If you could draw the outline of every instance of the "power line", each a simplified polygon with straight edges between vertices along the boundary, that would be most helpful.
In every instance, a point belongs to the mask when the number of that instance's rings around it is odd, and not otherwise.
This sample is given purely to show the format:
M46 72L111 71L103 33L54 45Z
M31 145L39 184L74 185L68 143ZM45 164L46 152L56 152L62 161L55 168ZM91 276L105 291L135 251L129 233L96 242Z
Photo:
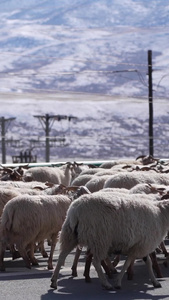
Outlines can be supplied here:
M42 77L48 75L46 76L55 75L62 75L69 76L67 75L73 76L71 75L85 74L89 74L87 73L93 74L97 73L98 74L107 74L124 73L128 72L126 73L134 72L138 73L139 71L135 69L130 69L126 70L92 70L72 71L68 71L62 72L64 71L57 71L53 73L38 73L26 74L15 72L0 72L0 76L1 74L4 78L4 75L22 77L22 78L25 77L38 76Z
M49 59L53 59L59 61L67 61L84 62L90 62L99 64L112 65L118 65L135 66L142 66L147 67L147 65L145 64L138 64L126 62L118 62L119 58L120 57L117 57L113 56L114 59L116 59L116 62L109 62L92 59L84 59L66 58L59 58L55 56L42 56L30 54L24 54L13 52L9 51L11 52L0 52L1 55L7 55L11 54L13 56L26 57L30 57L38 59L45 59L45 60ZM112 56L105 55L104 57L113 59L112 58Z
M71 95L81 95L86 96L86 99L82 100L85 101L90 101L89 98L94 96L104 98L102 99L98 99L97 97L97 101L101 101L104 100L105 102L105 97L110 100L111 99L121 101L126 101L126 99L134 99L138 101L146 100L148 98L145 96L140 96L134 95L136 96L114 94L114 95L99 93L80 92L69 90L57 90L41 89L31 90L31 93L29 88L29 90L27 90L25 89L23 93L18 92L14 92L0 91L1 98L4 94L4 96L14 96L21 97L23 101L24 94L26 98L30 93L33 97L34 94L37 98L37 94L38 96L40 91L44 95L48 94L47 95L48 99L52 96L53 97L51 98L56 100L56 94L61 94L59 93ZM169 99L169 98L165 97L167 99ZM37 93L38 91L38 95Z

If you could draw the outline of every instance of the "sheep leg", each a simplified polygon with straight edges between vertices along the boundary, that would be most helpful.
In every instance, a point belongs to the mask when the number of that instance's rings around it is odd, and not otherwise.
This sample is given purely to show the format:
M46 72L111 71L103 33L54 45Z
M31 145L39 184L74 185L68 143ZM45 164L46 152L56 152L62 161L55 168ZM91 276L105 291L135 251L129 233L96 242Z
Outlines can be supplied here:
M76 249L75 255L72 267L71 266L72 271L72 275L73 277L77 277L77 266L78 262L82 249L82 248L78 246Z
M129 267L133 260L131 257L127 257L127 258L123 266L122 267L120 274L119 272L116 278L115 284L115 288L117 289L121 289L121 285L122 279L125 273L125 272Z
M153 251L150 255L152 262L152 266L156 273L158 278L163 278L163 276L161 272L161 270L157 261L156 253L154 252Z
M167 259L165 260L163 264L164 264L165 267L169 267L168 266L169 252L168 254L166 247L165 246L164 240L163 242L161 242L160 246L162 250L163 253Z
M112 286L107 280L105 275L102 270L101 263L99 259L96 259L94 256L93 260L93 264L95 268L99 278L103 287L108 290L112 290L113 287Z
M68 255L73 249L75 247L71 248L69 244L67 250L65 246L65 249L60 252L58 259L57 264L54 271L52 276L51 279L51 283L50 287L56 289L57 289L57 280L59 273L59 272L61 268L64 264L65 260Z
M32 243L29 245L29 249L30 248L28 252L29 254L30 262L33 264L31 265L37 266L38 264L38 262L34 255L35 245L36 244Z
M111 261L109 257L107 257L104 262L105 262L108 267L108 271L106 268L105 270L107 275L111 277L109 278L112 278L112 274L116 274L117 272L117 271Z
M112 278L112 274L117 273L116 269L112 266L110 259L107 257L106 259L101 261L101 264L106 274L109 278ZM92 264L92 258L93 256L90 252L90 250L88 250L87 253L86 261L85 265L85 269L84 274L86 283L87 282L91 282L91 279L89 274L90 272L91 262Z
M50 254L48 260L48 270L54 269L53 268L53 256L57 241L58 233L53 235L52 234L51 241L51 245Z
M38 247L40 252L41 253L43 258L47 258L48 256L47 252L45 250L44 245L44 241L42 241L38 243Z
M6 243L1 241L0 244L0 271L5 271L4 259L6 247Z
M112 263L113 267L116 267L120 260L120 255L116 255L116 256Z
M31 266L29 257L27 252L25 248L23 247L18 246L17 248L18 248L20 254L24 261L27 268L31 269Z
M147 266L149 273L150 277L154 287L158 288L161 287L161 283L160 285L159 281L156 280L152 267L152 262L150 257L149 255L146 257L142 259L145 261L145 262Z
M9 246L11 254L12 254L12 259L14 260L21 257L21 256L18 250L17 251L14 244L13 244Z
M160 246L164 255L165 255L165 257L169 256L169 253L168 253L164 242L165 241L161 242Z
M83 274L85 277L85 282L89 283L90 281L91 283L90 273L90 269L92 261L93 255L91 254L89 249L88 248L86 255L87 253L86 258L86 260L84 274Z
M136 260L133 260L130 265L127 269L127 278L128 280L132 280L134 275L134 261Z

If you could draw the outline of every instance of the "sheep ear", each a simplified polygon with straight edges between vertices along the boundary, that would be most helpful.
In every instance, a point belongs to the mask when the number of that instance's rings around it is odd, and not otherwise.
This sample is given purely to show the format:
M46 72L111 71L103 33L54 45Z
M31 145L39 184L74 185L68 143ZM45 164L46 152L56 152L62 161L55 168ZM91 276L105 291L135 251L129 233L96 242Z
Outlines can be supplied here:
M46 189L40 186L34 186L33 189L38 190L44 190Z
M45 182L45 185L48 187L53 187L54 185L54 183L48 182L49 181Z
M69 191L78 191L76 190L80 187L78 186L69 186L65 188Z
M73 164L73 165L80 166L85 164L82 163L78 163L74 161Z
M22 168L27 169L29 169L29 164L25 164L27 165L23 165Z
M141 157L141 159L145 157L145 155L141 155L137 157L136 160L140 159Z
M164 195L161 197L161 200L169 199L169 194L168 193Z
M13 169L11 168L3 167L3 171L8 173L9 174L13 173Z

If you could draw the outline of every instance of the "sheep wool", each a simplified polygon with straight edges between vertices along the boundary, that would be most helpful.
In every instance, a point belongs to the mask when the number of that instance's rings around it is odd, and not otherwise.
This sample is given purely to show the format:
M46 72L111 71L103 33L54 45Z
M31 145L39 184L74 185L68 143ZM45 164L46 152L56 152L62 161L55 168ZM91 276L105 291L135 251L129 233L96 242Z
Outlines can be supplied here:
M52 259L54 250L57 240L59 232L65 219L66 213L71 201L67 196L61 195L51 195L53 196L45 195L38 195L34 196L30 195L21 195L14 198L5 205L2 215L1 220L1 232L0 255L0 267L1 271L4 267L3 264L3 258L5 249L7 244L15 244L18 250L25 261L26 266L30 269L30 260L34 261L34 257L29 257L26 249L29 245L33 245L37 242L41 242L45 239L51 238L52 242L50 256L48 262L48 269L52 269Z
M152 268L149 255L161 242L166 235L169 225L169 201L147 201L147 195L137 195L107 192L98 192L92 194L83 195L72 203L68 209L67 216L62 228L60 236L61 250L57 264L51 280L51 287L57 288L57 279L59 271L67 255L78 245L84 246L88 247L93 255L93 263L102 284L106 289L113 288L104 275L100 264L101 260L105 260L109 251L115 254L123 254L127 256L126 261L121 271L118 275L115 287L120 289L122 278L124 273L131 263L137 258L142 258L146 257L145 261L148 267L152 283L156 287L161 286L155 277ZM153 236L152 232L156 232Z

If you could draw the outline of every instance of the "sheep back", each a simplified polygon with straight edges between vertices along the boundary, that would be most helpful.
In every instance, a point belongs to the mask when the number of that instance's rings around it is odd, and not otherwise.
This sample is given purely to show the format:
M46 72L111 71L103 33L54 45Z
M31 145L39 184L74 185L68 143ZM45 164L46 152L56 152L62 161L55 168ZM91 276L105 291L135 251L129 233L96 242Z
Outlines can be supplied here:
M124 195L112 193L96 192L97 193L82 196L71 204L68 210L67 217L63 225L60 236L61 248L65 243L65 235L64 233L69 231L69 241L70 239L70 227L72 232L72 241L76 238L78 244L89 247L92 253L100 260L106 258L109 249L114 253L129 255L131 251L134 258L141 258L152 252L163 239L166 233L167 228L163 226L163 222L160 209L154 201L147 201L146 195ZM156 232L156 234L152 236L152 232Z
M70 204L70 199L64 195L48 196L40 196L42 195L35 196L25 195L21 195L10 200L5 206L2 214L1 225L1 229L8 242L13 243L22 243L26 245L33 241L40 241L46 238L50 237L50 235L54 233L59 232L64 221L66 214L68 208Z

